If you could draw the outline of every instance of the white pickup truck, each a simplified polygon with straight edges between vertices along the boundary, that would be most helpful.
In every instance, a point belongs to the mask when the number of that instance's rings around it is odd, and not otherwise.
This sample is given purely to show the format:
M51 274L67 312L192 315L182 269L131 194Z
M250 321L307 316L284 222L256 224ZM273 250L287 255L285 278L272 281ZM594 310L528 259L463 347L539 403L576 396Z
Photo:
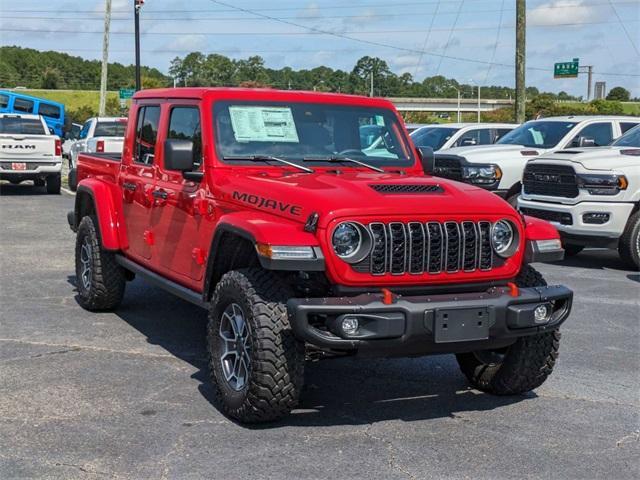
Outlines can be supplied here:
M422 126L416 129L409 134L416 147L431 147L434 151L443 150L464 146L490 145L495 143L506 134L518 126L518 124L486 123L453 123L449 124L437 124Z
M601 247L617 249L622 259L636 270L640 269L640 126L636 126L608 147L591 149L573 148L544 155L528 163L524 172L522 193L518 200L518 207L522 213L550 221L560 231L566 255L575 255L585 247Z
M77 161L79 153L121 153L123 148L124 134L126 129L127 117L94 117L87 120L83 125L77 140L73 142L70 148L69 175L69 187L74 191L76 187L76 174Z
M0 114L0 179L7 180L13 184L18 184L26 180L32 180L35 186L46 186L47 192L53 194L59 194L61 186L62 149L61 140L58 136L51 134L44 119L40 116L32 114Z
M466 182L495 192L515 206L521 187L521 180L525 165L530 160L550 151L576 147L593 147L609 145L613 140L640 123L640 117L612 116L568 116L546 118L527 122L503 136L495 145L485 145L454 148L435 154L434 175Z

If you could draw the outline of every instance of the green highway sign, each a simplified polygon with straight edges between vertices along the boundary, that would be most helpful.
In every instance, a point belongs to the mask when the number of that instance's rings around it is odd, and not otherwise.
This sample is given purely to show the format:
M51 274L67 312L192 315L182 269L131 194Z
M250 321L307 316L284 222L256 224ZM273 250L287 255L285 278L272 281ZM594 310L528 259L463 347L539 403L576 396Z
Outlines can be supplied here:
M579 64L579 59L575 57L572 61L568 62L562 62L554 64L554 78L574 78L578 76Z
M130 99L134 95L135 91L134 89L120 89L119 92L119 97L121 100Z

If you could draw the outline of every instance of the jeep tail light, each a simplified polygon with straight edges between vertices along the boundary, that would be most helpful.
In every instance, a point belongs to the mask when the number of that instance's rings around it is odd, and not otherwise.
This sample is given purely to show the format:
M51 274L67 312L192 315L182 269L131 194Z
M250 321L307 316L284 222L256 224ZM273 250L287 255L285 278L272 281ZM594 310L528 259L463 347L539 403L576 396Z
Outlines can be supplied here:
M62 155L62 144L60 139L56 139L55 142L55 156L57 157Z
M96 152L104 152L104 141L102 140L98 140L96 144Z

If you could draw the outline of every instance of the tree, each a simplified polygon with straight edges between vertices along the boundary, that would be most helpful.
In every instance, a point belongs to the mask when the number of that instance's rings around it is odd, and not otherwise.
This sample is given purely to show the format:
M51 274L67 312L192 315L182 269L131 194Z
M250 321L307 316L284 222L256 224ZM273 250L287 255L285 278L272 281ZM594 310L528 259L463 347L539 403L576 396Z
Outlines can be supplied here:
M371 77L373 74L374 95L383 96L388 96L393 93L394 82L397 80L397 76L391 72L387 62L377 57L364 56L358 60L351 73L351 82L355 93L366 94L370 93Z
M630 92L626 89L620 86L618 86L611 89L609 93L606 97L606 100L626 101L630 101Z

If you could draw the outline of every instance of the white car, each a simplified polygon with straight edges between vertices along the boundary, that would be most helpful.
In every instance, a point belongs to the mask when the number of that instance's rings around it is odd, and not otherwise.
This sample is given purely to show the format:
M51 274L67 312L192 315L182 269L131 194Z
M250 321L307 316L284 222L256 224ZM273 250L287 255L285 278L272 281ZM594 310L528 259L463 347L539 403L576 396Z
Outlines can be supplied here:
M450 124L436 124L423 126L411 132L410 136L416 147L430 147L435 151L465 146L488 145L493 144L509 132L518 126L518 124L478 123L452 123Z
M78 140L79 134L82 128L82 124L72 123L69 131L65 132L62 145L63 158L70 160L71 158L71 148L74 143Z
M640 268L640 126L636 126L608 147L587 149L575 148L549 153L529 162L524 171L522 194L518 199L518 207L522 213L544 219L553 223L560 232L567 255L575 255L585 247L601 247L618 249L620 257L636 269Z
M26 180L32 180L35 186L46 186L47 192L53 194L59 194L61 187L62 145L61 138L51 133L45 121L41 116L32 114L0 114L0 179L7 180L13 184L18 184Z
M435 154L434 174L440 176L473 184L495 192L515 206L521 187L522 174L527 161L551 151L575 147L594 147L608 145L625 132L640 123L640 117L610 116L567 116L565 117L553 117L526 122L505 135L494 145L459 147Z

